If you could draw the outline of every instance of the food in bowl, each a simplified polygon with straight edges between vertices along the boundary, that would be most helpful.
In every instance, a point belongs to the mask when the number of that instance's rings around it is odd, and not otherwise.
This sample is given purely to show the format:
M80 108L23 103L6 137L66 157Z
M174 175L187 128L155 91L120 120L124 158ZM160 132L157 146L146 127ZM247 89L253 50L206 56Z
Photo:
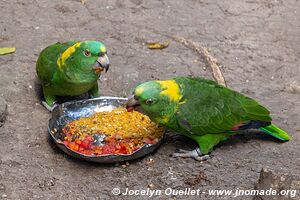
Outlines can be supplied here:
M62 131L64 135L64 145L70 149L81 154L99 156L99 155L118 154L132 154L146 144L155 144L163 137L164 129L153 122L146 116L136 111L128 112L124 107L119 107L107 112L99 112L87 117L83 117L68 123L63 127Z

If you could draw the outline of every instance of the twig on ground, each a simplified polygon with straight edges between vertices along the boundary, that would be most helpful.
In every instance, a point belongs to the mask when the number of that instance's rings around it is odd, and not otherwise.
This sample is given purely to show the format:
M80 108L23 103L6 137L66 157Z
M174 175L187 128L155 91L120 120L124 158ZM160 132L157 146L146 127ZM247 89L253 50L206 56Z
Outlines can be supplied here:
M80 1L84 6L88 0L80 0Z
M204 58L207 64L208 64L212 71L213 78L220 84L224 86L226 86L226 82L219 65L217 59L212 56L207 49L200 44L186 39L182 37L176 36L171 36L172 39L182 44L188 48L193 50L197 52L200 56Z

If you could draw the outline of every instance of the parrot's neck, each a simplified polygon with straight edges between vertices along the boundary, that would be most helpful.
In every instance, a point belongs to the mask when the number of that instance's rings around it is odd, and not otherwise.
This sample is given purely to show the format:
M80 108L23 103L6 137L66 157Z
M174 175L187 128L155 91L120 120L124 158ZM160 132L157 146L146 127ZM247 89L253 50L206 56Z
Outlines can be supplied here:
M151 120L159 124L164 126L168 126L169 124L173 124L176 118L175 114L176 114L178 108L178 104L174 102L172 103L167 104L169 105L164 105L159 112L148 113L149 116Z
M174 123L174 114L165 114L163 115L157 116L153 116L151 117L150 115L150 119L160 125L167 126L168 126Z

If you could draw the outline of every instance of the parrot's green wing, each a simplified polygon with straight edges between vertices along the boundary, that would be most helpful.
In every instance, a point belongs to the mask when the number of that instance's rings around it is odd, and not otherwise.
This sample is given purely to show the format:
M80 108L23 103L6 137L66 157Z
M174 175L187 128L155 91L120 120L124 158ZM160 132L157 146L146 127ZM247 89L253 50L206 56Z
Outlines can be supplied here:
M271 118L269 115L269 111L254 100L241 94L219 85L212 81L199 78L176 78L175 80L180 86L183 97L177 111L176 116L178 123L182 129L187 130L189 133L199 135L223 133L223 132L230 131L233 127L242 122L254 120L266 122L270 122Z
M47 85L51 84L52 79L55 73L58 68L57 61L61 54L63 52L69 47L76 43L77 42L69 41L71 42L62 43L58 43L51 45L43 50L40 55L37 61L37 68L36 66L37 73L43 85Z

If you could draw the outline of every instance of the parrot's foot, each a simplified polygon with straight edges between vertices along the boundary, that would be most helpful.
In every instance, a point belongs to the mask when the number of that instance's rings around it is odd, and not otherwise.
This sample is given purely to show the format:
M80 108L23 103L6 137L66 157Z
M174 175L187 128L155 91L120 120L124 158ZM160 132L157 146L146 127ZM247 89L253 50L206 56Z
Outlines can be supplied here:
M54 111L52 110L58 105L55 103L54 102L53 106L50 106L46 101L43 101L41 102L44 107L50 112Z
M192 158L198 161L203 161L208 159L211 157L208 155L203 155L200 150L201 149L197 148L191 151L180 149L179 148L178 152L172 154L173 157Z

